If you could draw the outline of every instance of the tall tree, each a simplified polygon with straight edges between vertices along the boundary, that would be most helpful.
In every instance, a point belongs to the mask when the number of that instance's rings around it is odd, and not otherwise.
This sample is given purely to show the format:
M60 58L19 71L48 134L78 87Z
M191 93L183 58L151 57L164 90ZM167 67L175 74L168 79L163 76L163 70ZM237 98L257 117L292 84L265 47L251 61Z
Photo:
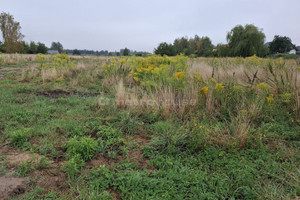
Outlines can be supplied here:
M38 42L37 47L37 53L46 54L48 49L45 44Z
M269 48L272 53L284 53L288 52L294 48L295 47L292 43L291 39L289 37L276 35L275 36L272 42L270 43Z
M122 53L123 56L128 56L130 52L128 48L125 48Z
M178 38L174 40L173 47L176 55L177 54L184 53L184 54L188 54L188 47L189 43L188 38L184 37L180 38Z
M240 56L244 57L251 56L255 54L259 56L264 56L264 53L265 55L267 49L264 45L265 35L262 31L255 26L250 24L248 24L244 26L238 25L231 30L227 35L227 40L229 44L230 49L233 56Z
M200 39L201 38L197 35L195 35L194 38L189 39L188 44L188 48L187 55L192 55L192 54L196 55L197 53L197 44Z
M15 21L13 16L8 13L2 12L0 16L0 23L2 34L4 41L4 48L7 53L11 53L22 52L23 48L24 48L24 44L22 41L22 40L24 37L24 35L20 32L21 28L20 23Z
M36 45L34 41L31 41L29 45L28 53L31 54L36 54L38 49L38 46Z
M203 37L197 41L197 55L200 56L209 56L211 53L213 49L213 46L211 41L209 37L205 36L206 37Z
M78 49L74 49L72 53L74 55L81 55L80 51Z
M52 50L56 50L60 53L64 52L63 51L63 45L59 42L52 42L50 50L51 49Z
M154 53L160 55L174 56L175 54L174 48L172 44L169 44L165 42L161 43L160 43L158 47L154 50Z
M230 56L230 50L229 45L219 44L216 46L216 49L213 53L214 56L219 57L226 57Z

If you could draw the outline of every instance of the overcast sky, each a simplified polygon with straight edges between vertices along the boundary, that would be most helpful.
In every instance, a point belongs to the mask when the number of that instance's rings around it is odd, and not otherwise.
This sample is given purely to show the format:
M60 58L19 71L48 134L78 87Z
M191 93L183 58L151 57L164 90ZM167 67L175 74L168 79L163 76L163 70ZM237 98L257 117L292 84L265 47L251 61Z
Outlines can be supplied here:
M253 24L262 29L266 36L266 41L271 41L275 35L289 36L294 44L300 45L300 0L178 0L87 0L83 1L75 0L51 0L47 1L35 0L0 0L0 12L8 12L14 16L16 21L19 21L22 27L21 31L25 36L25 41L38 41L50 46L52 41L58 41L62 43L65 49L81 49L104 50L114 51L126 47L133 50L137 50L153 52L153 49L161 42L173 42L175 38L185 36L192 37L196 34L200 36L209 36L214 44L222 43L226 43L226 35L236 24Z

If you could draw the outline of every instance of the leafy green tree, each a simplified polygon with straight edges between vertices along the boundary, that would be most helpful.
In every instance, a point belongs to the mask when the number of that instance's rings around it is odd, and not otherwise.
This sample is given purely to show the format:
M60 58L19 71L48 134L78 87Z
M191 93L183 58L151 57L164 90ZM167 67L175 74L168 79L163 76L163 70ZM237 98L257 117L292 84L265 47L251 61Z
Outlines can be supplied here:
M231 30L227 35L227 39L231 53L232 56L240 56L244 57L251 56L255 54L259 56L263 56L265 55L267 50L265 46L264 47L265 34L259 29L255 26L250 24L248 24L244 26L238 25Z
M291 39L289 37L276 35L275 36L272 42L270 43L269 48L272 53L284 53L288 52L294 48L294 44L293 46Z
M75 55L81 55L80 51L78 49L74 49L72 54Z
M174 48L172 44L169 44L165 42L161 43L160 43L158 47L154 50L154 53L160 55L174 56L175 55L175 51Z
M214 56L219 57L226 57L230 56L230 49L228 45L220 44L218 44L215 51L213 53Z
M20 23L15 21L13 16L8 13L2 12L0 16L0 23L2 34L4 41L4 48L6 53L11 53L22 52L24 48L24 44L22 41L22 40L24 37L24 35L20 32L21 28Z
M52 42L50 49L52 50L56 50L60 53L64 52L63 51L63 45L59 42Z
M130 52L128 48L125 48L122 53L123 56L128 56Z
M48 49L45 44L38 42L37 47L37 53L43 54L47 54Z
M189 53L188 46L189 46L189 42L187 38L183 37L182 38L178 38L174 40L173 47L176 55L177 54L184 53L186 55L190 54Z
M31 54L36 54L38 49L38 46L34 43L36 42L31 41L29 45L28 53Z
M207 56L211 55L213 48L213 47L212 43L209 37L205 36L206 37L203 37L197 41L197 55L200 56Z
M197 53L197 44L198 42L201 38L197 35L195 35L194 38L189 39L188 44L188 54L186 55L193 55L191 54L196 55Z
M207 37L203 37L201 38L197 35L195 35L194 38L189 39L185 37L175 39L173 45L174 50L175 54L179 54L182 53L189 56L190 55L204 56L208 56L211 54L213 47L211 40Z

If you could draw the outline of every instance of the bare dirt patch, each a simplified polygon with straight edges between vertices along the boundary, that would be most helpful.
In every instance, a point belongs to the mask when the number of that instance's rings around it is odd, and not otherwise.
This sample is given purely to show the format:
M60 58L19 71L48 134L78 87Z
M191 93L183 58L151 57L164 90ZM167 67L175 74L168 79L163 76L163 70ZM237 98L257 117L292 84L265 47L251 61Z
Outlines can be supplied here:
M150 142L151 138L151 137L143 135L136 135L133 141L139 144L140 145L136 148L132 150L128 153L127 158L128 158L132 161L138 163L138 164L140 168L147 167L149 163L149 162L143 155L142 150L141 152L141 147L144 146Z
M97 153L94 157L93 159L88 162L87 163L87 167L90 168L102 166L110 167L115 163L119 163L122 158L120 156L116 158L109 158L104 156L103 154Z
M67 179L66 175L61 171L61 169L62 163L53 163L49 169L39 170L41 171L35 171L32 175L33 178L37 180L37 184L38 186L43 188L48 191L61 191L65 190L68 186L66 185Z
M14 177L10 177L0 176L0 199L9 199L11 196L21 194L25 192L25 185L26 179L22 178Z
M145 145L151 141L151 137L150 136L140 135L136 135L134 139L135 142L139 143L139 144L144 146Z
M41 91L36 93L37 96L44 96L50 98L55 98L53 99L60 98L66 98L73 95L89 97L92 97L97 96L101 93L88 93L73 91L56 90L50 90L46 91Z
M42 91L35 94L38 96L44 96L50 98L65 98L70 96L74 93L70 92L61 90L50 90L48 91Z
M111 189L110 187L109 192L113 198L115 200L121 200L122 198L120 193L119 192L112 188Z
M42 157L37 154L32 153L28 152L21 152L23 153L18 153L8 154L7 157L8 161L10 166L18 166L22 164L22 162L27 161L31 162L36 161L34 162L39 162Z

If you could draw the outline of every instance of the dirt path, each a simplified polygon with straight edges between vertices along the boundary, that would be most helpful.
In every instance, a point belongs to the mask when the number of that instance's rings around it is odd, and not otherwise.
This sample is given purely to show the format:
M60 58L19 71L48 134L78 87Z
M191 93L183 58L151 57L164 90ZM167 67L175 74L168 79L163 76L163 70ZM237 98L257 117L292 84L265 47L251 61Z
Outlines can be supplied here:
M0 67L0 80L3 80L8 74L15 73L18 75L22 74L23 68L17 67Z

